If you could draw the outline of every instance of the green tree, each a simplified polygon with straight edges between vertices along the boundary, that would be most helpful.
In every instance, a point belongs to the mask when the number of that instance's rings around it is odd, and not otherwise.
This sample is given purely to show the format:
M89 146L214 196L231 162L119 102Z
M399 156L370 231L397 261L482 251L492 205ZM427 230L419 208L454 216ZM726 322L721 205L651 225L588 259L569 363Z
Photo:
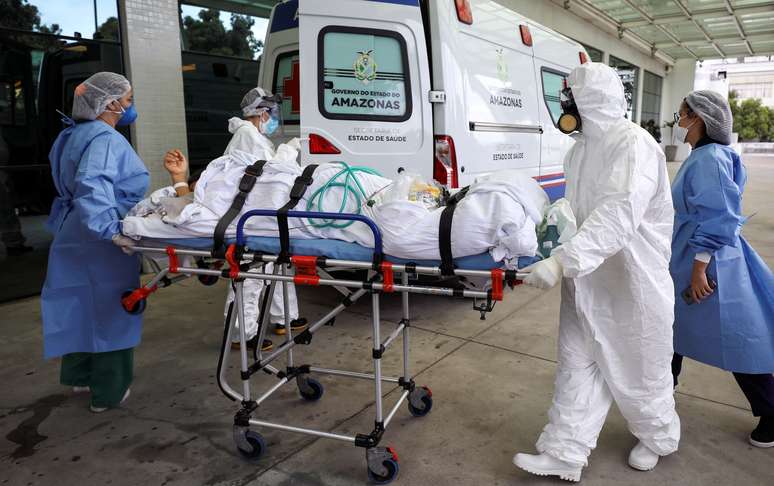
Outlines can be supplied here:
M102 24L98 27L97 31L94 35L95 39L119 40L119 25L118 18L111 16Z
M213 54L239 57L253 59L263 46L262 42L256 39L251 29L255 22L251 17L242 15L232 14L230 20L231 28L227 29L220 20L220 11L216 9L202 9L198 14L198 20L188 15L183 19L182 28L185 49Z
M41 20L38 7L28 3L28 0L0 0L0 25L22 30L35 31L48 34L61 34L61 27L57 24L53 24L49 26L45 24L41 24Z

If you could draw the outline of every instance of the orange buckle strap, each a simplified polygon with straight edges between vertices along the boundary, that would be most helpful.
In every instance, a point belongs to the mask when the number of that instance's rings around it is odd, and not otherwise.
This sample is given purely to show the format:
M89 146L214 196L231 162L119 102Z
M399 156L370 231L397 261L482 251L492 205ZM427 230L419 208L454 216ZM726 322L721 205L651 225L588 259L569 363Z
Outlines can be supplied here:
M492 301L503 301L503 293L504 271L500 269L494 269L491 271L492 291Z
M125 297L121 299L121 303L125 310L130 311L135 307L137 303L141 301L146 299L149 295L157 290L157 284L149 288L143 287L136 289L129 294Z
M229 277L233 280L238 278L239 270L239 263L236 258L236 244L230 244L225 254L226 260L229 264Z
M380 265L380 270L383 276L383 281L382 283L384 292L389 293L394 292L394 278L393 267L392 263L388 262L382 262Z
M168 266L169 268L169 272L174 273L178 273L179 265L178 258L176 254L175 248L171 246L167 246L166 253L169 257L169 262Z
M313 256L291 256L291 262L297 271L294 277L294 283L301 285L308 285L315 286L319 285L320 278L317 272L317 257Z

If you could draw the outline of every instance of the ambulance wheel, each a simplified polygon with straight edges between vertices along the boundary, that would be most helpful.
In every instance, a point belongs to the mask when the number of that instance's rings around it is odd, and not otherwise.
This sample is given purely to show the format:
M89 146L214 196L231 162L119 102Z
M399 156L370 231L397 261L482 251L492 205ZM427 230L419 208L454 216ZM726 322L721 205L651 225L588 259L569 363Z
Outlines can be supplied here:
M417 407L412 404L411 396L407 403L409 411L414 417L422 417L426 415L431 411L433 404L432 393L428 387L422 387L414 390L412 393L418 395L413 398L422 402L422 407Z
M388 484L395 480L399 472L399 465L397 461L393 459L386 459L382 464L387 469L387 473L384 475L380 475L376 473L369 468L368 471L368 477L370 482L374 484Z
M210 286L214 285L218 283L219 277L211 275L200 275L199 274L198 279L200 283L206 286Z
M250 451L245 450L240 447L237 448L242 457L251 461L257 461L263 455L267 448L266 444L263 438L259 433L250 430L245 433L245 440L252 446Z
M303 398L308 401L317 401L322 397L324 392L324 388L322 384L318 381L312 378L308 378L305 383L309 388L305 390L301 387L299 387L299 392L302 397Z
M138 315L143 313L147 307L147 303L146 299L142 299L137 301L131 309L124 308L126 312L132 315ZM121 301L122 300L132 294L133 289L129 289L124 292L121 297ZM122 304L123 307L123 301Z

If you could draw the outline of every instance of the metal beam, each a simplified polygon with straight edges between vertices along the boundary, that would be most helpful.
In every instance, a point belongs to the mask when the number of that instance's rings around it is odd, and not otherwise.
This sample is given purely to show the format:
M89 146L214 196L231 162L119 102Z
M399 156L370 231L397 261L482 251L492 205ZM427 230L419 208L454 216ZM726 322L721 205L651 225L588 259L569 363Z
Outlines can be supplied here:
M673 0L674 3L682 10L684 15L691 20L694 25L702 34L705 38L707 42L709 42L720 56L725 58L726 56L722 49L718 45L710 35L701 25L697 20L693 18L692 14L688 8L683 4L682 0ZM684 44L685 41L681 39Z
M731 15L725 7L719 8L696 10L691 13L691 18L696 19L715 18L730 17ZM734 10L735 15L743 15L761 13L774 13L774 4L767 5L744 7L735 7ZM691 21L683 14L672 14L674 15L659 16L653 17L652 24L663 25ZM637 20L633 21L625 21L620 23L623 28L630 28L650 25L652 23L646 20Z
M663 26L655 24L653 17L648 14L645 10L631 0L622 0L628 5L635 10L647 21L652 25L661 31L674 42L674 44L682 48L699 61L699 57L691 49L683 44L679 38L678 38Z
M746 36L745 40L752 42L761 41L771 41L774 37L774 30L757 33ZM732 36L725 36L713 37L713 40L721 45L742 40L737 34ZM705 46L708 42L704 39L683 39L682 42L686 45L692 47L698 47ZM673 46L673 42L671 41L665 41L657 42L653 45L657 48L661 49Z
M616 34L620 39L629 41L629 43L670 66L674 65L676 61L672 56L661 50L654 48L652 43L647 41L635 33L620 27L621 24L604 11L585 0L565 0L562 5L565 9L569 10L573 7L584 12L589 16L581 16L588 20L600 22L608 28L611 32Z
M729 0L725 0L725 7L728 12L733 18L738 32L740 36L744 41L746 47L750 55L754 55L754 52L750 43L748 40L744 30L742 24Z

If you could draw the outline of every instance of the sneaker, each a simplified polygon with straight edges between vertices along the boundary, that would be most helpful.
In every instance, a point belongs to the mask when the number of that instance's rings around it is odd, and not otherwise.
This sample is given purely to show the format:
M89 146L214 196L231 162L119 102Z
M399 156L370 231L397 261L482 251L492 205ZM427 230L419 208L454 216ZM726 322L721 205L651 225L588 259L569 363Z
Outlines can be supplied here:
M112 407L97 407L93 405L90 405L90 408L91 412L96 413L101 413L107 411L107 410ZM118 406L119 406L123 405L125 401L129 398L130 394L130 388L127 388L127 389L121 401Z
M761 417L759 424L752 432L749 437L749 441L753 446L761 448L769 448L774 447L774 417Z
M630 452L628 460L628 464L634 469L642 471L648 471L654 469L659 460L660 456L651 450L642 442L639 442Z
M273 342L268 339L264 339L261 347L261 351L265 352L273 349ZM248 349L252 349L256 347L258 337L256 336L247 341ZM231 348L234 350L240 350L240 341L236 341L231 343Z
M72 388L73 392L77 394L82 393L86 393L90 392L90 387L88 386L73 386Z
M581 478L582 466L570 464L547 454L534 455L519 453L513 457L513 463L518 467L532 474L540 476L557 476L565 481L578 482Z
M303 318L291 320L290 327L292 332L297 333L301 332L308 327L307 319ZM280 335L286 335L286 330L285 325L281 323L274 323L274 330L275 334Z

